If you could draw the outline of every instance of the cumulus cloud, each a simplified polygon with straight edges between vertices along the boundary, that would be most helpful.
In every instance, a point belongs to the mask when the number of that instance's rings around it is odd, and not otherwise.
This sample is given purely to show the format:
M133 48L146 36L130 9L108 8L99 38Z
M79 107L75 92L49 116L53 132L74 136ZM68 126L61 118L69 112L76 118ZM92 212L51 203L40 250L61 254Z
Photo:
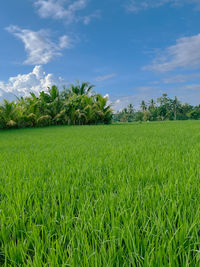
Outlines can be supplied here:
M60 85L64 82L62 78L56 78L51 74L47 74L43 71L42 66L35 66L32 72L31 72L27 74L20 74L14 77L10 77L8 81L9 82L6 82L0 81L0 101L4 98L11 100L15 99L16 97L27 96L31 92L36 93L34 94L38 95L40 91L46 91L48 87L50 87L55 84L59 86Z
M127 11L136 13L140 11L154 8L158 8L167 4L171 6L181 6L185 4L193 4L195 7L195 9L199 9L200 11L200 4L199 0L129 0L126 6Z
M161 57L156 57L152 64L143 68L145 70L149 70L161 72L164 72L173 70L177 68L192 68L199 67L200 65L200 34L199 34L189 37L185 37L178 39L175 45L169 47L163 52Z
M81 16L76 13L84 9L85 9L88 3L88 0L78 0L74 1L66 0L37 0L34 4L40 17L43 18L64 19L68 23L83 21L84 24L88 24L91 20L93 18L99 17L99 11L96 11L92 14L85 16Z
M24 62L24 63L29 65L46 64L52 60L56 57L62 55L61 51L67 48L67 49L71 48L71 39L66 35L60 37L58 43L52 42L50 37L50 33L48 30L44 30L34 31L26 29L22 29L17 26L12 25L8 27L7 26L6 30L22 41L24 43L25 49L27 53L27 58Z
M115 73L110 73L112 74L102 75L104 76L99 76L94 79L96 82L101 82L112 78L117 76L117 74Z

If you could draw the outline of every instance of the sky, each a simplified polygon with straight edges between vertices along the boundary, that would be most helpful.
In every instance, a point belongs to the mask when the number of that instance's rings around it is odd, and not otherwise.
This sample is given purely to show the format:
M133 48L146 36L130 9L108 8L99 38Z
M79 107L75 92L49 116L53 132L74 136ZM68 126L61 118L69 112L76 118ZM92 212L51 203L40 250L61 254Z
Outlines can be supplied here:
M200 104L200 0L54 0L7 0L0 2L0 102L4 97L11 100L16 96L27 96L31 91L37 94L41 91L54 84L58 85L61 90L63 85L68 86L76 81L88 81L95 85L95 91L108 96L115 110L119 110L131 103L137 108L142 100L148 101L152 98L156 99L166 92L171 98L176 96L183 102L187 102L194 105Z

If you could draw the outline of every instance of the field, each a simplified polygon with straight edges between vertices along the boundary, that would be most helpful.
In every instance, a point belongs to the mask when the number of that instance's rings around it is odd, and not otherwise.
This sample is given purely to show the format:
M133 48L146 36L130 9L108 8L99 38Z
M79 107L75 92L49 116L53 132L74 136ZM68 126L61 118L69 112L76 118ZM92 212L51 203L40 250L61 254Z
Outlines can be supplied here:
M101 126L70 126L0 131L0 266L89 266L93 267L106 266L200 266L200 121L187 121L185 122L173 122L141 123Z

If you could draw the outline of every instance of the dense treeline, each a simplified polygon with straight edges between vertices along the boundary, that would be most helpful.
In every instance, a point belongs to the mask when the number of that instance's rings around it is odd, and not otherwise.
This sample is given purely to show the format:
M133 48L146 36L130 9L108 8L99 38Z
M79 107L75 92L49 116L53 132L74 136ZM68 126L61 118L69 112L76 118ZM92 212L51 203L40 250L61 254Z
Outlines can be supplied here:
M192 119L196 120L200 119L200 105L196 106L193 106L187 103L182 104L176 96L174 99L169 98L167 94L163 94L162 97L158 98L156 102L153 98L147 103L142 100L139 111L134 109L132 104L128 105L129 106L121 111L116 113L113 118L114 121L124 122L141 121L153 121L176 120L185 120Z
M42 91L38 97L34 93L30 93L30 96L18 98L16 101L10 101L4 100L0 107L0 129L9 128L35 127L39 126L56 125L73 125L96 124L107 124L111 122L112 118L112 109L107 103L108 99L99 94L97 94L92 91L94 86L86 82L85 83L73 85L68 89L65 88L60 92L56 86L49 87L47 92Z

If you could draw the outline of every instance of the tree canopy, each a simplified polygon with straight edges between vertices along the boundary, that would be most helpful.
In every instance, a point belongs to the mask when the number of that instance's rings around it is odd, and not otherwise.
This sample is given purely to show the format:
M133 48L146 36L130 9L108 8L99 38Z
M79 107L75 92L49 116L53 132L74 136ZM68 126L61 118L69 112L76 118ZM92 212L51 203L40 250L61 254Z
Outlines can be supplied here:
M97 124L107 124L111 123L113 112L111 107L108 103L108 99L99 94L96 94L93 90L94 86L87 82L81 84L77 81L76 85L72 84L69 89L64 88L61 92L55 84L45 92L43 91L37 96L33 93L26 97L22 97L10 102L5 99L0 106L0 129L9 128L15 128L30 127L54 125L74 125Z

